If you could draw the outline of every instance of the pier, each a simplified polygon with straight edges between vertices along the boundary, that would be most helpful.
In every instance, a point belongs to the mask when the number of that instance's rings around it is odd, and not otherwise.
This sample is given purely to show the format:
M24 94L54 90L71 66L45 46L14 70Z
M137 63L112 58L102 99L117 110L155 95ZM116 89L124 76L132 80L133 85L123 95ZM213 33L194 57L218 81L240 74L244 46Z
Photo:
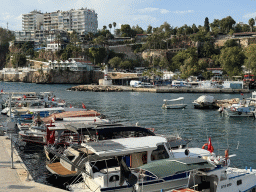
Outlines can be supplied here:
M145 87L141 88L137 88L129 86L117 86L113 85L109 86L97 85L80 85L69 88L68 89L68 90L73 91L83 91L102 92L126 92L124 91L133 92L144 92L163 93L222 93L235 94L246 93L250 93L250 89L232 89L212 88L183 88L185 87L176 88L168 86L162 86L149 88Z
M0 191L17 192L50 192L48 191L55 192L63 192L67 190L64 190L60 189L50 186L35 182L29 173L26 166L18 154L14 147L13 156L13 160L12 162L11 155L12 157L11 148L11 140L6 136L0 136L0 154L1 152L0 161L0 169L1 167L0 176Z

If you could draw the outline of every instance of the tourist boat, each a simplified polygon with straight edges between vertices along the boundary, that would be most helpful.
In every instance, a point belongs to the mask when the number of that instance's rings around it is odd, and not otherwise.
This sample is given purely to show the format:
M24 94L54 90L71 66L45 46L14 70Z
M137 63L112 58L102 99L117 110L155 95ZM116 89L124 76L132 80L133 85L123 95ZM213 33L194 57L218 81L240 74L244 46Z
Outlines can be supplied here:
M205 95L203 95L201 96L193 102L194 106L194 108L199 109L219 109L219 107L216 102L216 101L213 96Z
M231 106L226 108L224 107L219 108L219 112L228 116L229 117L254 117L255 119L255 105L256 99L250 98L246 99L243 99L239 101L239 103L232 104Z
M184 109L187 105L188 104L184 104L184 97L178 97L180 98L170 100L164 99L163 101L165 102L162 107L166 109Z
M83 143L83 148L79 150L84 152L84 159L77 159L77 154L72 157L65 156L64 161L68 164L65 168L72 168L73 172L69 172L70 175L75 174L75 172L82 172L83 182L69 185L69 190L74 191L131 191L133 186L133 191L143 185L143 191L159 191L162 189L174 189L188 186L187 185L191 169L214 168L214 166L207 161L201 158L198 158L199 154L195 157L188 157L189 155L188 149L183 149L183 153L177 151L177 155L183 158L175 158L175 150L170 150L168 146L168 141L165 137L155 136L146 136L148 137L134 138L126 138L88 143ZM162 165L163 160L165 162L173 162L173 165L168 165L168 167L172 167L175 171L169 172L165 172L166 176L160 179L150 177L149 179L141 180L141 176L140 167L154 165ZM60 171L59 164L53 164L47 168L49 171L49 168ZM180 167L187 161L191 162L185 169ZM209 156L212 154L204 149L200 149L203 151ZM75 166L74 159L81 163L77 166ZM71 165L68 159L71 159ZM179 160L179 164L175 163ZM84 167L80 166L84 164Z

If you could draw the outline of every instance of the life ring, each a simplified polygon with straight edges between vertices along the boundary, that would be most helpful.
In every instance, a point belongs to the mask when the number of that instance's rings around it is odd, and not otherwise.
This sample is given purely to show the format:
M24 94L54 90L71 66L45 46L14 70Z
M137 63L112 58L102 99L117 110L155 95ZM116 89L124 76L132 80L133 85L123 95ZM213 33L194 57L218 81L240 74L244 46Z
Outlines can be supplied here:
M146 154L142 156L142 160L143 164L146 164L147 162L147 154Z
M236 111L236 108L235 107L231 107L231 111Z
M206 145L208 148L208 143L205 143L202 147L202 149L205 149Z

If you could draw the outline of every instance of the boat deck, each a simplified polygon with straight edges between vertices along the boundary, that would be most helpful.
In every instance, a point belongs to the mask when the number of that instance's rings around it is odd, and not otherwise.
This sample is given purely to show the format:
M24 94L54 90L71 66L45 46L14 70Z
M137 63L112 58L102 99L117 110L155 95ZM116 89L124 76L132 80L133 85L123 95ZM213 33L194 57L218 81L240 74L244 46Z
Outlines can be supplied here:
M63 177L67 177L75 175L78 172L76 171L71 171L62 166L60 162L55 162L57 163L53 163L49 164L46 166L48 170L54 174L55 174L59 175Z

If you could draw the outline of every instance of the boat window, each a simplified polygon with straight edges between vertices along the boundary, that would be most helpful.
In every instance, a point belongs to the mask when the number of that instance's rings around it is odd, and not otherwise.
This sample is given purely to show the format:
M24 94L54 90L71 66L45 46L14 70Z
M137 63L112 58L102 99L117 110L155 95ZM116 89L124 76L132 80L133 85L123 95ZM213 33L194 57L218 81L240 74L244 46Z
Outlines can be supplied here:
M242 184L242 180L237 180L237 185L241 185Z
M165 159L169 158L169 156L164 146L165 145L159 145L156 150L153 151L151 155L151 159L152 161L156 160Z
M227 178L227 176L226 171L221 171L220 181L226 180Z
M112 182L119 181L119 176L118 175L114 175L109 178L109 182Z
M117 159L109 159L107 160L98 161L93 163L92 164L93 171L94 173L100 171L100 170L104 170L104 173L107 171L105 170L113 167L119 167L119 163L118 163Z

